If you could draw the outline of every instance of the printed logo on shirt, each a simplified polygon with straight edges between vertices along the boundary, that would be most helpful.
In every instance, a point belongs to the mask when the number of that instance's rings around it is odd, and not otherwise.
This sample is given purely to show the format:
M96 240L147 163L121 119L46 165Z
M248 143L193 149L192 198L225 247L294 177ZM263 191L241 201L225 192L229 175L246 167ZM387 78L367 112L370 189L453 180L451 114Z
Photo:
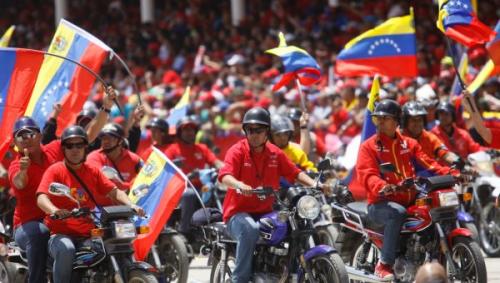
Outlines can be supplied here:
M245 167L252 167L252 164L249 162L244 162L243 165Z
M277 156L276 154L272 154L271 156L270 154L269 160L268 167L278 167L278 163Z
M197 160L199 160L203 159L203 155L200 153L195 153L194 156Z
M77 201L81 203L82 202L88 201L88 198L86 192L81 188L71 188L71 194Z

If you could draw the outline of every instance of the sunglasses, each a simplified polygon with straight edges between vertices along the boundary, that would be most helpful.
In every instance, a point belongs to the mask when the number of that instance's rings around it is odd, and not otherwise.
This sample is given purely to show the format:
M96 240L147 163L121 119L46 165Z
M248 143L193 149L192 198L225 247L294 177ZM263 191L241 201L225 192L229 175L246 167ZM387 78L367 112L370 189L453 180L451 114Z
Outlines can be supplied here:
M17 142L20 142L33 139L34 137L35 139L36 133L30 132L31 133L26 133L17 135L15 138Z
M66 143L62 145L64 146L63 147L70 150L74 148L78 149L82 149L86 147L88 145L85 143Z
M260 134L268 130L267 129L266 127L261 127L251 128L249 127L245 129L245 132L250 135L255 134Z

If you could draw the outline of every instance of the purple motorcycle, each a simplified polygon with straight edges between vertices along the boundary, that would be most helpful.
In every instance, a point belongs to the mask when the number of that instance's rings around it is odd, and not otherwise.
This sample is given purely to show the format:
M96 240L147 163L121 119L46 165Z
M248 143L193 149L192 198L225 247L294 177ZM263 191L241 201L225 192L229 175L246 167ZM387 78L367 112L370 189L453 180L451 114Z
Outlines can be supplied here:
M270 188L256 189L252 192L263 198L274 195L277 201L276 211L263 215L259 217L260 227L260 238L257 244L253 259L253 282L322 282L327 283L348 282L348 276L343 261L333 247L325 245L318 245L317 235L313 226L313 220L317 218L322 208L314 195L323 193L317 188L291 187L282 196ZM210 250L210 261L212 265L210 283L222 283L231 282L231 276L235 262L236 242L227 234L225 223L219 222L205 225L204 229L208 237L212 239Z

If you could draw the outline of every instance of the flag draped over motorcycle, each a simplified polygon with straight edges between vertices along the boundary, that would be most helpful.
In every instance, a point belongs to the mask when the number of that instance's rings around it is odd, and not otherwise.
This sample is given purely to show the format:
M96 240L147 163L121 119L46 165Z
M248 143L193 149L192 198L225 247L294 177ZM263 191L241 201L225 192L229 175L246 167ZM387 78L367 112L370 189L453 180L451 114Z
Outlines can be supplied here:
M89 95L94 83L95 78L92 74L70 61L52 56L46 56L41 67L34 90L25 113L26 116L31 116L42 129L47 120L55 103L62 103L62 110L58 118L58 130L57 135L61 133L63 129L74 122L76 117L82 108ZM111 50L108 46L98 39L84 30L62 19L59 24L48 50L49 53L59 55L76 61L88 67L97 74L102 64Z
M392 18L378 26L362 34L348 42L342 51L338 54L335 67L336 73L341 76L359 76L368 75L372 76L378 74L390 77L414 77L418 75L416 52L416 40L413 16L413 12L410 15Z
M136 226L149 226L150 230L147 234L140 234L134 242L135 258L142 261L147 255L151 247L164 227L172 212L177 206L187 184L186 176L159 150L153 147L153 150L135 180L130 191L129 196L132 202L142 207L150 217L146 218L141 218L136 221Z
M12 131L14 124L18 117L22 116L27 106L30 95L35 85L37 77L44 59L44 53L35 50L12 48L0 48L0 65L2 70L0 73L0 135L2 138L0 142L0 159L4 156L12 140Z
M375 76L373 80L370 92L369 99L365 113L365 115L361 137L361 143L363 142L375 134L376 134L376 127L373 121L372 114L375 108L375 104L379 99L380 83L379 76ZM355 199L366 199L366 194L364 186L358 182L357 177L356 170L354 167L343 181L349 188L350 191L352 192Z

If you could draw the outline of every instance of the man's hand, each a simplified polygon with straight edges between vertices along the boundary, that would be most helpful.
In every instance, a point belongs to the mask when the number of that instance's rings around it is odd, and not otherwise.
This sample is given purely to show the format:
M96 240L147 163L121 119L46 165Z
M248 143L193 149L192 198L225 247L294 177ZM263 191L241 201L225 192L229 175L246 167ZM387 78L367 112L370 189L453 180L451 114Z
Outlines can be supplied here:
M146 214L143 208L137 205L133 204L131 204L131 208L136 212L138 216L143 217L146 215Z
M392 184L388 184L383 187L382 188L379 192L379 194L387 195L391 195L392 194L396 191L397 187L396 185Z
M320 184L319 186L325 195L326 196L328 197L332 195L333 191L333 189L331 185L329 184Z
M135 125L139 123L141 121L145 114L145 110L143 105L139 105L139 106L135 108L132 118L132 124Z
M53 216L54 215L56 219L61 219L69 217L71 215L71 211L69 211L65 209L57 209L57 210L53 212Z
M117 94L113 87L109 86L108 87L105 92L105 94L103 100L103 107L110 110L113 105L115 99L116 101L117 95Z
M24 154L24 156L20 158L20 170L22 171L26 171L29 167L31 163L29 156L29 152L27 148L24 148L23 152Z
M57 119L57 118L59 115L62 109L62 107L60 103L57 103L53 105L53 112L51 114L50 118Z
M308 126L309 120L309 114L307 112L303 112L300 118L300 127L303 128Z
M252 195L252 190L253 190L251 186L249 186L242 182L239 182L238 186L236 186L236 188L237 192L242 194L246 196L248 196Z

